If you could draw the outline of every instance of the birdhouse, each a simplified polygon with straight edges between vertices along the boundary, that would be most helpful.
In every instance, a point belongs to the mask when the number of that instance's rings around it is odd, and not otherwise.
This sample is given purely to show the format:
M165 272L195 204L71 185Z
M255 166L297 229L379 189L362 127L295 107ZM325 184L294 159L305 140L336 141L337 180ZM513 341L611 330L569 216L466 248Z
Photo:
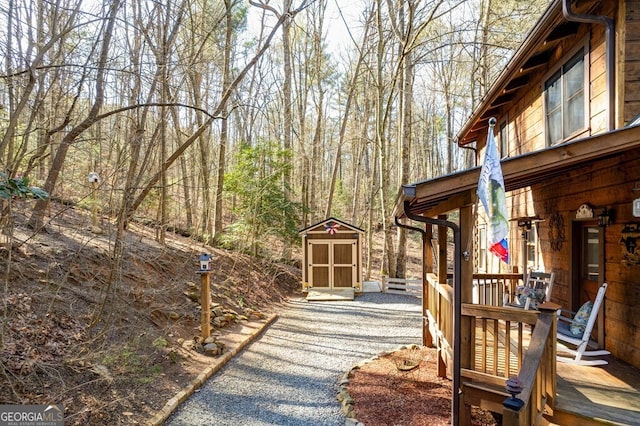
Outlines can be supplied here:
M88 181L91 183L98 183L100 182L100 178L98 174L95 172L90 172L88 175Z
M210 271L211 269L211 256L208 254L204 253L202 254L201 254L199 259L200 261L200 271Z

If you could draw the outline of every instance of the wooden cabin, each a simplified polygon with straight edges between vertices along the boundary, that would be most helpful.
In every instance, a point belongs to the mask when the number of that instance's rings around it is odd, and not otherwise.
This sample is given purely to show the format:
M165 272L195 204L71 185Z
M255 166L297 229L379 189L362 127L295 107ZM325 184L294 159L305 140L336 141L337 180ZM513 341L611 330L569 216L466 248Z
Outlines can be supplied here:
M298 231L302 238L303 263L302 274L302 292L316 291L327 292L349 289L357 293L362 292L363 277L362 266L362 248L364 231L359 228L338 219L332 217Z
M555 276L551 297L552 306L576 310L587 300L593 300L600 283L609 283L593 338L610 353L609 365L621 365L625 372L614 375L617 380L633 377L640 367L640 316L634 313L640 303L640 258L637 247L640 236L640 127L637 118L640 114L640 2L616 0L590 1L554 0L458 134L458 145L476 148L477 164L482 165L491 116L498 120L493 130L499 150L510 218L509 241L510 259L507 265L487 252L487 222L476 196L480 167L402 186L393 213L403 223L423 222L428 234L436 225L445 234L448 228L440 225L452 211L458 211L460 241L474 241L473 252L456 257L458 278L448 286L442 265L432 265L429 247L425 247L425 343L441 347L443 373L453 378L463 400L457 406L460 423L465 423L467 405L480 405L505 414L505 424L543 424L550 421L561 424L600 424L610 421L637 425L640 419L638 380L620 397L623 414L590 415L595 408L605 414L608 402L596 403L584 397L575 399L573 409L567 407L556 387L567 382L556 375L567 366L555 363L555 316L535 312L536 318L519 315L501 306L472 305L471 287L484 275L502 282L531 270L553 272ZM519 347L514 363L496 356L501 324L532 324L537 331L541 321L545 323L535 341ZM524 408L505 407L504 379L514 376L522 379ZM602 395L612 388L603 378L606 368L590 367L575 376L603 387ZM451 325L447 317L453 312L457 319Z

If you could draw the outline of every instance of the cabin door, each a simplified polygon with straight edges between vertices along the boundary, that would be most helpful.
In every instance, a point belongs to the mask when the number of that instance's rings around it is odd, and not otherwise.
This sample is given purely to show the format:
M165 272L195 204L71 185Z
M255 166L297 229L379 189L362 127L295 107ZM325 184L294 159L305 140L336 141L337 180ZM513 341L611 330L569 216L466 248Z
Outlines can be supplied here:
M598 227L596 221L574 221L572 232L572 273L573 277L570 296L571 310L576 311L588 300L594 301L599 287L603 281L604 261L604 228ZM604 316L601 311L596 324L597 331L594 335L601 346L604 341Z
M315 288L350 288L355 285L357 279L356 270L356 246L357 248L356 240L309 240L308 254L309 258L309 286Z

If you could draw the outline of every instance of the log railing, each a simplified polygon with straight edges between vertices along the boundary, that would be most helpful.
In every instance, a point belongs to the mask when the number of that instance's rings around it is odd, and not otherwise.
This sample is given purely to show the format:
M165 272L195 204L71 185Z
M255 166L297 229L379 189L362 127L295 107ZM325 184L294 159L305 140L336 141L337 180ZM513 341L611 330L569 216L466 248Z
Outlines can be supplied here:
M483 300L493 301L499 305L471 304L462 304L461 340L469 350L462 353L461 366L462 390L460 424L470 424L470 405L481 407L504 415L503 420L505 425L539 424L543 411L552 412L556 391L555 336L555 307L544 308L546 304L540 305L539 311L502 307L496 290L495 295ZM453 366L453 289L450 285L439 283L436 276L427 275L425 324L432 343L438 350L438 374L442 377L451 375ZM481 274L474 274L474 282L490 283L483 288L499 289L498 285L508 285L522 277L518 274L488 275L485 282ZM513 401L505 386L507 379L515 379L523 388L515 398L522 401L522 407L515 409L506 400Z
M474 292L473 290L474 303L495 306L501 306L506 302L512 303L511 297L515 294L516 287L521 284L523 276L517 273L499 274L487 274L475 273L473 276L473 282Z
M515 383L521 392L515 393L503 402L504 409L503 414L503 425L510 426L540 425L544 413L553 414L553 408L555 404L556 388L556 340L557 318L556 312L559 306L551 303L546 303L538 306L540 313L539 318L532 332L531 341Z

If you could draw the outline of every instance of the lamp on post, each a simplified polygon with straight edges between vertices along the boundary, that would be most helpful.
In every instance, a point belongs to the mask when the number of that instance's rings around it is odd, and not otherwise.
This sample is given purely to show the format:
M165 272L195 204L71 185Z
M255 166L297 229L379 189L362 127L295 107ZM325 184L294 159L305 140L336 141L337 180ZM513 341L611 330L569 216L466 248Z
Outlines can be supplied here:
M201 336L204 340L209 337L211 332L210 317L211 313L210 308L210 279L209 275L211 270L211 255L204 253L199 256L199 262L200 268L198 272L200 275L200 283L201 287L200 290L201 312Z

